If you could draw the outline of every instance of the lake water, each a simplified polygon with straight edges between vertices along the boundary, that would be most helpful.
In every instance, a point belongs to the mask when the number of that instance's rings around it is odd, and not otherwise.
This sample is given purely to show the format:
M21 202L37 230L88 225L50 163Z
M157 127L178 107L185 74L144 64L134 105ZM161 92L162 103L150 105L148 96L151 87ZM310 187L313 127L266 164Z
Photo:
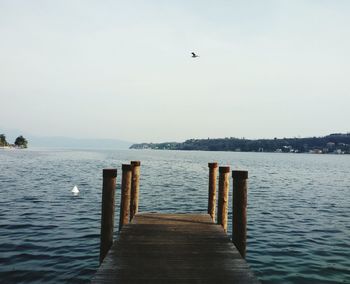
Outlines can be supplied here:
M339 155L283 154L223 152L142 151L138 150L111 151L90 150L0 150L0 283L85 283L89 281L98 267L102 178L102 168L118 168L116 221L118 220L121 176L121 164L134 160L141 160L141 174L140 211L175 212L207 212L208 162L216 161L223 165L231 165L232 169L244 169L249 171L247 261L259 279L267 283L350 283L350 156ZM79 196L73 196L70 191L76 184L80 190Z

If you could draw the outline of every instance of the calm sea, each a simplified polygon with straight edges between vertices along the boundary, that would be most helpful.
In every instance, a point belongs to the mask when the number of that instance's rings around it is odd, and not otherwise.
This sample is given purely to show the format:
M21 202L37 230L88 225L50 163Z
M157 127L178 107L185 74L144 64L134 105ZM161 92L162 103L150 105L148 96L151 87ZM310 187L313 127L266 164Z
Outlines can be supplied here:
M117 187L117 205L120 197L121 164L137 159L142 161L141 178L140 211L177 212L206 212L207 202L208 162L217 161L222 165L230 165L234 169L245 169L249 171L248 219L248 238L247 261L258 277L266 283L350 283L350 156L342 155L281 154L224 152L143 151L138 150L111 151L89 150L0 150L0 283L85 283L89 281L98 267L102 176L102 168L118 168ZM70 191L76 184L80 190L79 196L73 196Z

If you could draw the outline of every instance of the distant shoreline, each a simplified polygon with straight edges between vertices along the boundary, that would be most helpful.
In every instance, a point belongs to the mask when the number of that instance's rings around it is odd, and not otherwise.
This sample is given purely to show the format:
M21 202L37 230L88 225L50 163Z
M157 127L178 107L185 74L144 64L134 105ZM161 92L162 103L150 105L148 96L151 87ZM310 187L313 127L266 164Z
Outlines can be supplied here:
M284 153L299 153L322 154L350 154L350 133L345 134L337 133L321 137L294 138L254 139L236 138L232 137L228 138L189 139L184 142L143 143L130 145L130 149L170 150L186 150L209 151L251 152Z
M27 149L27 147L14 146L10 145L12 146L0 146L0 149Z

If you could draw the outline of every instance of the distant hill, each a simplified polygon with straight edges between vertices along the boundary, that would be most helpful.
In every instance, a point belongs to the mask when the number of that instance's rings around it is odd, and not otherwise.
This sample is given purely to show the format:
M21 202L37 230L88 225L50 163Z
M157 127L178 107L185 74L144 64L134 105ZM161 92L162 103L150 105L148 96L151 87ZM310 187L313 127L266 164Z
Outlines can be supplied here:
M64 137L60 136L56 137L36 136L29 133L25 132L15 129L5 129L0 127L0 134L2 133L6 134L7 141L14 141L19 135L23 135L28 141L28 147L59 148L69 148L102 149L128 149L132 143L132 142L116 139L98 139L78 138Z
M126 141L114 139L88 139L80 138L58 137L46 137L28 136L29 147L62 148L80 148L103 149L128 149L132 143Z
M243 139L231 137L232 138L196 139L190 139L183 142L145 143L131 145L130 149L149 149L172 150L192 150L215 151L233 151L256 152L269 152L310 153L327 153L350 154L350 133L344 134L340 133L336 133L321 137L293 138L258 139Z

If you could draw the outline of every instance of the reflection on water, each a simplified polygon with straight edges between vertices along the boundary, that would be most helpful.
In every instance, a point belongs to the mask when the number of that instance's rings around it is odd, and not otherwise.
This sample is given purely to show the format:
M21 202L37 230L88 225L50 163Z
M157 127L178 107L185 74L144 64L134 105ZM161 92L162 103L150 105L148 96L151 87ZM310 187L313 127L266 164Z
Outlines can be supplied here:
M217 161L222 165L231 165L233 169L245 169L249 171L248 224L248 238L247 261L260 279L268 283L350 283L350 156L320 155L213 152L145 151L130 150L116 151L39 150L12 151L1 150L0 156L0 279L6 283L28 282L59 283L86 283L91 278L98 266L102 176L102 168L118 167L117 188L117 204L119 204L120 193L121 164L134 160L142 160L141 172L140 211L177 212L206 212L207 202L208 162ZM76 185L79 189L79 195L73 196L71 189Z

